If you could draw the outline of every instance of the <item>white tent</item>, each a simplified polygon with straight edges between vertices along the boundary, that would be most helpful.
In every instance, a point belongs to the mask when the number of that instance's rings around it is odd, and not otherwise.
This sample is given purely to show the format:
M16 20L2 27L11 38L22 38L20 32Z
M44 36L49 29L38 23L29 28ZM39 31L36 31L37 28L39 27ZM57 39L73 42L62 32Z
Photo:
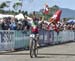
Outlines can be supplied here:
M72 21L75 23L75 20Z
M3 18L3 16L4 15L0 14L0 18Z
M15 16L15 18L19 19L17 20L24 19L23 13L22 15L21 13Z
M75 23L75 20L71 19L72 20L68 20L67 23Z
M9 17L14 17L14 15L2 14L0 14L0 18Z

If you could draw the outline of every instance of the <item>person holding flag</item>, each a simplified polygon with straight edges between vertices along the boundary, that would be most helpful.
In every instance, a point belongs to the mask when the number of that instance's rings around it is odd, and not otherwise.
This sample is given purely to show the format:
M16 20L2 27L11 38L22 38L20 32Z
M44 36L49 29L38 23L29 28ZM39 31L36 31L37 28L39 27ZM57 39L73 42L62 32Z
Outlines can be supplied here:
M53 24L54 25L53 28L56 32L58 32L58 28L57 25L60 20L60 15L61 17L62 10L57 10L53 16L49 19L49 22Z
M49 14L49 7L46 3L45 6L43 13L47 15Z
M50 11L49 7L47 3L45 3L44 8L42 12L43 14L43 18L48 20L48 18L47 18L49 15Z

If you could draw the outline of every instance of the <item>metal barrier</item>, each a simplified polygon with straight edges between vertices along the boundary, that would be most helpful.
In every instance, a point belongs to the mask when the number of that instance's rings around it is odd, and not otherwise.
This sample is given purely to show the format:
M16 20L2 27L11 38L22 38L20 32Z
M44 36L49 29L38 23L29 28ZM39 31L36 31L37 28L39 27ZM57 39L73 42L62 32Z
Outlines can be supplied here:
M39 32L40 36L40 45L42 46L50 44L56 44L68 42L73 41L75 41L75 31L69 30L60 31L59 33L58 33L54 31L50 31L42 30ZM42 35L42 39L41 37Z
M1 51L14 49L23 48L28 48L29 46L29 41L30 37L29 39L30 31L20 31L14 30L16 31L10 30L12 31L8 30L0 30L0 51L3 50ZM39 45L42 46L53 44L57 44L71 41L75 41L75 31L65 30L67 31L61 31L58 33L54 31L49 31L41 29L39 32L40 36L39 34Z
M0 30L0 50L3 50L1 51L5 50L9 50L13 48L14 48L14 40L15 42L14 37L14 32L12 31L8 31Z
M30 37L29 39L30 32L28 31L15 31L15 39L14 37L15 41L14 47L15 49L22 48L28 48L29 44L29 41Z
M39 40L40 38L39 42L40 46L43 46L47 44L52 44L54 41L54 31L47 31L42 29L41 31L40 29L39 35L40 33Z
M0 51L9 50L21 48L28 48L29 42L29 34L31 33L24 31L16 31L4 30L0 30Z

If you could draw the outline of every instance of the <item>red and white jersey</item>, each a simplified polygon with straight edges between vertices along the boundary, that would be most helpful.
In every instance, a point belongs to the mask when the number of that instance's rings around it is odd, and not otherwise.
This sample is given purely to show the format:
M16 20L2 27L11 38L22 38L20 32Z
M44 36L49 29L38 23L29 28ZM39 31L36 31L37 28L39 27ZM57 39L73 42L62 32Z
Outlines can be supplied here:
M39 30L37 26L33 26L32 28L31 26L31 31L34 32L38 32Z

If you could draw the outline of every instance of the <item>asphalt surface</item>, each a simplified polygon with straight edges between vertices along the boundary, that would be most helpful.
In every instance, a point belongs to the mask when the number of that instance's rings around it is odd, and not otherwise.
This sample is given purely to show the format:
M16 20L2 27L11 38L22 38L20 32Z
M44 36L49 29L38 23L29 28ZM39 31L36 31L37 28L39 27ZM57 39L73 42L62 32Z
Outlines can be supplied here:
M3 51L0 52L0 61L75 61L75 42L71 43L70 43L59 45L51 46L40 48L39 49L39 53L37 58L30 58L29 54L29 50L25 50L13 52Z

